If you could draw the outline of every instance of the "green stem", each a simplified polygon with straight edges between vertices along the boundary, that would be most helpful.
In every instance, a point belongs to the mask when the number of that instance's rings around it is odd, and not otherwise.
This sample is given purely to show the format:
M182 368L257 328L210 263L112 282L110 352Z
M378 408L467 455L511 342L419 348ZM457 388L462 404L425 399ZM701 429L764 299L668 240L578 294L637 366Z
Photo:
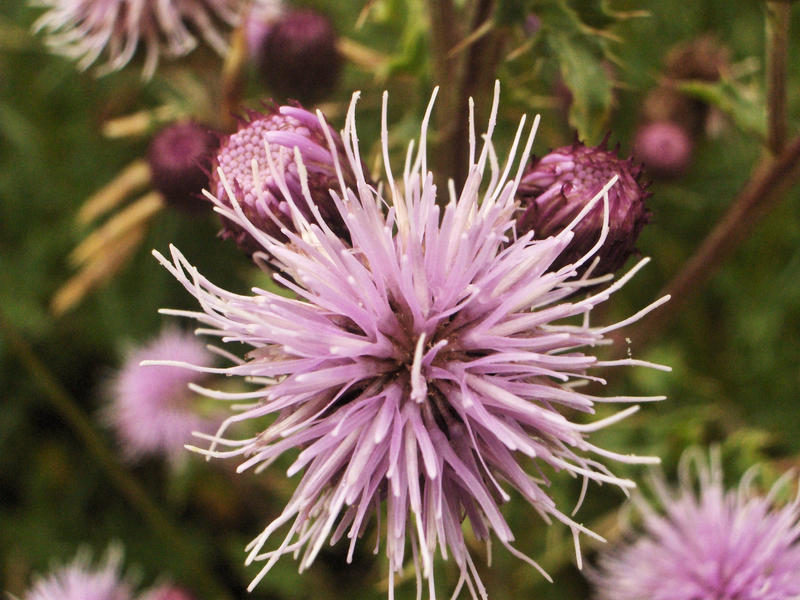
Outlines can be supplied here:
M142 486L122 465L98 433L85 413L35 354L32 348L0 309L0 329L10 349L19 360L33 381L38 384L53 407L68 424L90 454L102 468L116 489L144 519L151 529L174 551L182 570L200 586L208 591L210 596L224 600L232 600L231 595L219 585L204 567L197 562L198 553L181 535L165 514L147 494Z
M789 31L791 3L776 1L768 1L766 8L766 79L767 101L767 147L775 155L779 154L785 146L787 125L787 94L786 89Z

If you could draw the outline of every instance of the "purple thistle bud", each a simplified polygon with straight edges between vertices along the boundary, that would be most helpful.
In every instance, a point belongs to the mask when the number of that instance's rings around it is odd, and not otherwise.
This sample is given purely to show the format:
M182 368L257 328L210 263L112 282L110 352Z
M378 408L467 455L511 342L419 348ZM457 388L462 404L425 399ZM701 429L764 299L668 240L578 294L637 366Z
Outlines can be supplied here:
M441 199L427 161L426 139L433 98L421 126L420 142L409 149L404 169L397 170L385 163L385 183L377 188L364 179L355 124L355 93L342 135L345 161L339 160L341 140L324 130L337 178L329 194L350 242L331 230L319 210L308 218L294 210L286 243L271 236L223 197L212 198L219 212L251 235L280 268L274 278L296 294L292 299L258 288L249 295L233 294L211 283L173 246L169 258L155 252L157 258L200 303L202 311L162 311L199 320L205 333L247 349L225 372L252 384L247 392L204 390L212 398L235 401L239 408L208 441L207 456L239 458L239 471L265 468L285 452L297 452L287 475L301 478L284 511L249 544L246 563L264 562L251 591L282 555L298 555L301 571L309 567L325 544L347 539L350 557L369 520L380 522L389 569L389 595L407 559L415 564L420 589L424 578L435 599L433 559L438 549L456 562L460 575L453 598L465 585L474 599L486 597L465 538L466 520L474 537L489 544L490 536L541 572L539 565L513 548L514 535L499 506L518 493L547 521L559 521L571 529L577 543L580 534L600 537L561 511L548 492L551 474L564 471L589 482L632 488L634 482L614 476L599 457L635 464L653 459L616 454L589 443L588 435L637 411L634 406L588 424L582 416L595 412L595 403L662 399L625 397L597 398L573 383L603 380L589 372L596 368L635 365L665 368L630 358L604 362L588 351L606 342L605 334L639 318L668 299L664 297L624 321L606 326L590 325L589 312L625 284L646 261L600 291L573 302L574 291L596 284L575 278L579 267L592 259L594 248L574 264L554 270L551 265L569 243L579 218L547 239L534 240L531 233L514 236L517 191L539 120L527 132L523 117L505 166L498 163L492 141L499 100L498 83L487 131L479 137L470 118L468 179L459 194L452 185ZM383 96L382 156L389 158L388 95ZM255 144L229 166L234 170L262 151ZM600 204L614 186L610 180L592 201ZM284 201L294 203L289 185L281 185ZM273 550L267 545L278 531L284 537ZM315 155L303 155L310 173ZM514 155L525 138L519 164ZM280 183L283 170L271 169Z
M641 532L626 542L600 556L598 570L588 574L595 584L597 600L795 600L800 597L800 489L791 502L784 504L777 503L778 495L793 477L789 472L778 480L766 496L758 494L752 483L756 473L751 470L742 479L737 489L725 490L718 452L712 450L710 462L699 452L685 452L681 465L681 486L671 491L662 478L655 478L653 487L663 507L663 514L639 497L635 505L643 518Z
M162 194L168 204L182 210L195 211L208 204L201 197L202 188L208 187L210 165L219 143L218 135L206 127L194 122L186 122L173 124L159 132L151 142L147 155L153 187Z
M606 150L605 141L597 147L588 147L579 142L555 150L541 158L534 159L523 175L517 193L521 208L517 218L517 234L521 236L532 230L535 239L542 239L558 234L573 221L576 217L613 177L617 175L618 181L608 192L608 231L603 244L596 254L597 264L590 270L593 277L615 272L622 266L633 251L636 240L649 215L644 203L649 194L644 186L638 183L642 168L633 164L632 159L621 160L615 151ZM600 238L603 231L605 208L599 201L573 228L574 237L559 257L554 260L552 268L558 269L575 262L590 251ZM587 263L578 273L583 274L591 266Z
M188 591L170 584L164 584L146 592L136 600L194 600L194 597Z
M264 233L278 240L286 240L284 229L295 231L293 212L299 212L306 220L312 217L312 206L319 211L329 227L343 236L347 234L329 191L339 185L335 162L342 164L342 174L347 185L355 185L355 176L349 165L340 136L329 126L323 127L318 116L298 106L280 106L265 114L251 113L251 120L242 124L237 132L224 141L217 156L210 189L217 199L228 207L233 207L229 194L233 196L247 220ZM236 220L223 217L222 238L231 238L249 254L263 248ZM297 148L307 175L309 198L304 195L303 182L294 153ZM326 139L325 128L334 141L333 152ZM288 197L281 190L283 185L289 191ZM220 175L220 170L224 174L225 182Z
M125 455L132 460L148 455L164 455L174 459L192 439L193 431L208 431L215 426L210 420L203 418L191 411L188 385L205 379L205 374L173 366L141 364L148 359L170 360L209 368L213 363L213 356L196 336L168 327L157 337L148 343L130 351L123 365L110 382L108 390L111 402L104 411L104 419L114 428Z
M343 61L337 49L337 34L331 22L326 16L309 9L286 12L272 22L261 44L254 48L252 55L258 72L269 89L282 100L293 99L309 104L315 103L332 92L338 83Z
M678 124L667 121L649 123L640 127L636 134L634 141L634 154L645 166L650 175L663 177L677 177L685 173L690 163L692 155L692 142L686 130Z
M35 582L23 600L132 600L133 594L130 585L122 579L120 568L122 560L122 552L116 548L110 548L102 565L91 567L89 554L81 551L72 563Z
M105 61L98 73L103 74L121 69L132 59L141 43L145 46L143 77L149 79L154 73L161 55L173 58L185 55L197 46L196 33L200 34L210 46L223 56L228 46L216 25L218 20L232 26L239 21L241 9L245 6L245 0L169 0L165 1L139 0L40 0L39 4L49 9L34 23L34 31L43 30L46 34L46 43L53 51L78 61L78 67L83 71L105 55Z

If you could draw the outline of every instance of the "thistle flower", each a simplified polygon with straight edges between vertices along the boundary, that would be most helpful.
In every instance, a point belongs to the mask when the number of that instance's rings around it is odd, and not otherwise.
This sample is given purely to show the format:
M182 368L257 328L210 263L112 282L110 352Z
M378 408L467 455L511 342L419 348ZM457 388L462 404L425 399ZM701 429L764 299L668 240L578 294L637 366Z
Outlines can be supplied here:
M252 48L251 54L258 72L269 89L282 99L294 99L306 103L314 103L331 93L338 83L343 61L337 50L338 37L332 23L326 16L309 9L286 11L270 23L258 46Z
M642 531L639 536L601 556L598 571L590 574L596 586L598 600L794 600L800 597L800 489L792 502L779 506L775 498L792 476L788 473L777 481L766 496L759 495L753 488L754 470L746 473L737 489L726 491L718 451L712 451L709 461L697 452L685 453L681 467L681 484L677 490L670 490L661 478L654 481L654 488L664 508L663 515L640 498L637 505L643 517Z
M349 537L349 559L372 513L384 524L385 549L389 565L389 594L409 552L420 584L427 579L431 599L435 597L432 563L437 547L445 558L452 556L461 573L454 598L465 584L473 597L487 597L467 548L462 521L468 519L475 538L488 542L491 533L514 554L540 568L511 545L515 538L499 507L515 489L547 521L562 521L574 533L599 537L563 513L548 494L549 473L563 471L588 482L603 482L629 489L633 482L615 477L597 456L632 463L652 460L616 454L590 444L586 435L636 411L636 405L592 424L567 418L594 412L595 402L631 402L629 397L598 398L579 391L571 384L586 379L603 380L587 372L597 367L648 364L635 360L603 361L579 349L604 343L606 333L641 317L665 298L622 322L603 327L590 326L588 313L626 283L643 263L603 290L573 303L567 300L575 290L598 282L576 278L577 270L601 247L608 228L604 226L595 246L575 264L553 270L552 263L568 245L583 213L554 237L533 241L531 232L514 239L515 194L538 122L531 128L515 176L509 177L526 124L522 120L504 168L499 165L491 140L498 108L498 87L481 151L477 150L474 124L469 141L469 176L459 195L452 185L444 207L437 205L437 189L427 163L426 135L433 99L422 122L420 144L410 146L401 182L396 181L388 161L387 97L384 93L381 136L386 180L378 189L368 184L362 170L355 124L355 93L343 134L347 164L342 164L335 139L319 114L339 181L329 194L349 234L350 244L334 233L312 201L309 186L301 186L312 216L293 209L280 239L249 220L223 165L218 178L228 197L213 197L218 212L247 231L279 267L275 279L297 294L293 300L258 288L250 295L236 295L213 285L173 246L169 259L155 251L156 258L200 301L203 311L164 310L168 314L193 317L207 326L201 332L251 348L244 358L223 372L252 381L256 388L244 393L204 390L208 397L235 401L241 411L227 419L202 453L215 457L239 457L239 471L264 468L292 448L299 452L287 475L303 474L284 511L251 542L246 562L266 562L249 587L253 589L283 554L298 554L301 571L311 565L323 545ZM294 204L283 163L272 160L269 171L290 206ZM261 432L237 439L225 437L227 429L243 423ZM275 549L266 549L271 537L281 529L285 536ZM614 178L595 197L606 205ZM298 156L295 165L302 184L306 173ZM532 476L522 466L530 460L535 463ZM355 174L355 185L347 184L347 171ZM179 361L154 361L177 366Z
M205 203L201 198L201 190L208 185L208 174L214 154L219 144L219 139L213 131L197 123L191 122L176 123L165 128L156 135L150 145L147 156L154 188L162 194L168 204L184 210L197 210L200 205Z
M212 48L222 55L228 47L214 21L221 21L230 25L237 23L245 0L34 0L36 4L48 9L34 24L34 31L45 31L46 44L55 52L77 61L80 69L85 70L104 55L104 62L98 73L103 74L121 69L132 59L141 43L145 46L143 78L149 79L154 73L161 55L173 58L182 56L194 49L197 44L195 32L199 33Z
M668 121L647 123L638 129L634 141L634 156L644 164L650 174L663 177L677 177L684 173L689 166L692 155L692 141L686 130L676 123Z
M195 335L168 327L158 337L130 352L121 368L109 384L110 405L105 409L104 418L114 429L126 456L132 460L147 455L165 455L173 459L191 439L193 431L210 431L215 425L191 411L188 385L204 379L200 374L169 366L141 366L142 360L156 358L190 362L205 368L212 367L213 356Z
M541 158L533 160L521 179L517 193L521 206L517 221L518 235L531 231L539 239L558 234L574 220L596 196L612 176L618 176L618 182L609 190L608 225L609 229L602 247L596 253L597 264L591 268L592 275L597 276L615 272L622 266L633 251L637 237L650 216L643 202L648 195L644 186L638 183L641 169L633 164L632 159L621 160L614 151L607 150L604 141L599 147L588 147L579 142L555 150ZM568 247L553 262L553 268L557 269L576 262L593 247L604 225L604 207L598 203L573 227L574 238ZM582 272L592 265L583 265Z
M123 553L117 548L110 548L103 563L95 568L90 565L90 558L87 552L80 552L72 563L35 582L23 600L130 600L133 596L131 586L121 578L120 567Z
M211 186L216 198L230 206L219 172L224 173L234 192L234 196L249 222L265 233L280 238L282 228L292 227L292 211L300 211L305 218L311 218L313 205L320 211L329 227L346 236L344 224L330 196L329 189L339 184L335 161L342 165L341 172L348 186L355 186L355 174L348 164L340 136L326 125L321 125L316 115L298 106L279 106L265 114L250 112L250 121L242 124L237 132L223 142L216 160ZM222 238L232 238L242 248L251 253L263 248L238 220L223 217ZM295 163L295 148L299 152L307 172L310 200L304 196L302 179ZM279 182L271 173L271 162L284 174ZM335 141L329 148L327 137ZM288 196L284 196L283 185L288 189Z

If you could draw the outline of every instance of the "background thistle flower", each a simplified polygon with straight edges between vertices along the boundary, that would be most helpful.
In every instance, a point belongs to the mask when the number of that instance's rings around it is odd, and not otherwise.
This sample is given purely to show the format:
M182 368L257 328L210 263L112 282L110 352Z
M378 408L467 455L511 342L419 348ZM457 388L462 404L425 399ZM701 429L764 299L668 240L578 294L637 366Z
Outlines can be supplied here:
M433 174L427 170L426 135L432 102L423 121L416 158L410 153L402 183L394 180L390 166L385 163L387 199L365 181L355 129L355 95L344 130L345 152L357 181L349 187L330 130L323 124L340 185L331 194L353 245L334 233L318 210L309 218L294 210L286 244L261 231L238 204L215 198L219 212L245 230L280 267L274 278L298 295L292 300L258 288L251 297L232 294L211 284L173 247L170 260L156 252L157 259L201 302L205 312L163 311L199 319L206 333L251 347L246 359L225 370L229 375L251 377L261 386L244 394L207 390L208 397L252 402L224 423L204 454L242 458L239 471L265 467L290 448L301 450L288 475L305 472L283 512L250 544L247 562L265 561L250 590L283 554L298 553L301 571L312 563L325 542L350 538L350 557L371 513L385 513L385 549L389 562L389 588L405 562L408 535L418 578L428 580L430 596L435 598L432 563L436 549L453 558L461 572L458 589L466 584L474 598L485 595L464 538L460 521L467 517L476 538L488 541L490 531L513 553L538 566L511 546L514 536L498 507L510 497L503 485L515 489L544 518L566 523L577 540L579 533L599 537L563 513L545 491L550 482L543 470L528 475L519 462L524 456L535 460L539 469L565 471L585 480L632 487L633 482L615 477L592 454L628 462L653 462L602 450L588 442L586 434L633 413L636 406L589 425L568 420L568 413L593 413L595 402L630 402L632 398L597 398L575 390L568 382L586 379L588 369L605 366L647 364L632 359L604 362L577 349L602 343L605 333L638 318L665 298L615 326L595 327L563 320L586 314L629 280L635 270L595 295L574 303L566 300L576 289L596 283L575 278L580 264L591 259L603 240L576 264L553 270L550 266L566 246L582 215L556 236L534 242L530 233L511 241L516 208L515 193L537 126L531 128L515 178L508 177L525 126L523 118L504 171L496 164L491 143L499 91L497 87L490 123L478 156L474 128L470 140L470 175L459 196L453 191L443 209L438 206ZM273 415L259 434L241 439L223 438L228 427ZM271 176L290 199L285 162L270 162ZM274 550L263 549L271 536L286 525L285 540ZM387 99L384 94L382 138L384 157L388 157ZM222 167L221 183L231 198L237 195ZM594 199L605 204L613 179ZM491 169L491 183L481 192L486 169ZM303 186L306 201L313 206L307 186Z
M119 548L113 547L108 550L104 561L99 565L92 568L89 553L80 552L71 563L36 581L24 597L25 600L130 600L133 596L132 588L122 577L120 570L123 555Z
M710 460L696 452L685 452L681 467L681 485L673 491L668 488L662 478L654 480L654 489L663 507L663 515L640 498L636 505L643 516L643 529L640 535L600 556L599 570L591 573L598 600L711 600L724 599L751 600L791 600L800 597L800 493L788 504L776 505L776 495L785 488L792 475L787 475L778 480L766 496L759 495L753 487L753 470L744 476L737 489L725 490L718 451L711 451Z
M609 229L603 245L596 253L597 264L592 268L591 275L598 276L615 272L621 267L634 250L636 240L649 215L644 202L648 194L644 186L637 181L641 175L641 168L634 165L632 159L621 160L615 151L608 151L605 141L597 147L589 147L580 142L554 150L543 157L533 160L521 179L517 193L520 203L517 225L518 236L532 231L537 240L555 235L564 230L599 192L612 176L619 176L619 181L609 191L608 223ZM604 207L598 203L575 225L573 242L553 261L553 268L557 269L576 262L594 246L602 230L604 219ZM591 266L585 263L583 270Z
M153 187L162 194L166 201L171 205L184 210L195 211L201 206L207 206L201 195L202 190L208 186L210 165L219 143L218 135L206 127L192 121L170 125L159 132L151 142L147 155Z
M174 328L167 328L159 336L145 344L130 351L125 361L108 386L110 402L104 413L104 419L114 428L125 455L133 460L146 455L165 455L171 459L184 450L184 445L192 440L192 432L213 430L214 425L191 410L189 384L200 382L204 374L168 366L142 366L144 359L166 359L189 362L203 368L211 367L214 357L197 337Z
M311 217L312 205L321 212L327 224L342 235L346 234L341 218L330 196L329 189L338 185L335 161L343 165L341 173L348 185L355 185L355 176L347 161L339 134L321 124L316 115L297 106L279 106L265 114L250 112L250 121L242 123L238 131L223 142L215 162L211 188L218 201L231 208L232 202L219 175L221 170L234 192L233 196L249 222L255 225L259 231L279 239L286 239L281 229L293 226L292 212L299 211L306 219ZM222 238L233 238L239 246L250 253L263 248L237 219L223 218ZM295 147L299 152L308 175L309 196L304 195L294 155ZM274 163L282 174L280 181L276 181L270 161ZM327 136L334 140L333 146L328 145ZM280 189L286 185L288 196Z
M141 42L145 47L143 77L148 80L154 73L161 55L171 58L182 56L194 49L197 43L194 32L199 32L207 43L219 53L224 54L228 45L215 25L215 20L232 25L238 22L245 0L37 0L37 4L48 9L34 24L34 31L45 31L47 45L55 52L77 61L81 70L88 68L105 54L105 61L98 71L103 74L121 69L132 60Z

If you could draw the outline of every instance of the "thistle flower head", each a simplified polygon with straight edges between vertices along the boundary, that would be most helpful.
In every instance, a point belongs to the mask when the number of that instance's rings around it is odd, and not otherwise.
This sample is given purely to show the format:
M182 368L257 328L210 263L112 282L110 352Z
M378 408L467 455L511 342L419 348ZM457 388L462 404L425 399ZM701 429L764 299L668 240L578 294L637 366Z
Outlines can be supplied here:
M284 511L251 542L246 562L263 561L264 567L251 584L251 590L282 555L298 553L301 571L311 564L324 544L349 538L350 554L373 513L383 525L390 589L408 554L417 567L418 581L428 580L430 598L435 598L432 563L436 550L457 562L461 575L457 590L467 585L473 598L486 597L465 541L462 521L468 520L474 536L487 542L491 533L514 554L540 567L512 547L514 536L499 507L515 489L546 520L558 520L578 534L597 536L562 512L547 492L549 472L565 471L588 482L607 482L627 489L634 483L615 477L596 457L634 462L647 459L618 455L590 444L586 434L636 411L636 406L588 425L569 418L594 412L595 402L627 402L632 398L598 398L574 389L572 382L600 378L587 372L597 367L642 363L632 359L604 362L580 349L604 343L604 334L649 311L605 328L589 325L588 313L628 281L633 273L576 303L567 300L575 290L598 282L576 278L577 270L601 246L606 226L594 248L574 265L554 269L551 264L569 244L582 215L555 236L534 241L530 232L514 239L515 194L539 119L531 128L514 175L514 156L526 131L523 118L505 165L499 164L492 142L499 88L482 148L478 148L473 125L469 142L469 176L460 194L451 186L442 203L427 163L426 135L433 99L423 120L419 145L410 145L400 182L388 162L387 95L383 104L382 147L386 180L376 189L366 181L359 156L354 95L343 134L344 163L332 134L319 115L338 177L330 197L348 233L349 243L332 230L311 199L310 186L301 186L312 214L294 211L281 239L249 220L232 184L221 178L229 199L215 199L218 212L247 231L280 268L274 278L296 294L292 299L256 288L251 295L235 295L210 283L173 247L169 259L155 252L159 261L200 301L203 311L164 311L195 318L206 325L203 332L251 348L244 358L226 370L229 375L248 378L256 387L239 395L206 389L210 397L237 401L241 411L228 419L202 452L215 457L239 457L239 471L263 468L292 448L300 451L287 474L303 474ZM285 163L272 161L270 174L290 202ZM229 427L264 419L259 434L225 437ZM614 178L595 197L606 206ZM267 543L280 530L284 538L271 550ZM305 172L298 156L295 164L302 183ZM533 475L524 469L529 459L535 463Z
M634 139L634 156L644 164L649 174L664 177L677 177L684 173L689 166L692 155L692 142L687 130L676 123L668 121L660 121L646 124L639 128Z
M104 62L98 73L103 74L121 69L131 61L141 43L145 48L143 77L149 79L155 72L160 56L171 58L182 56L194 49L197 44L196 31L219 53L224 55L227 45L215 22L223 22L233 26L238 20L245 0L36 0L36 4L49 9L34 23L34 30L46 32L46 44L54 51L78 62L78 66L82 71L103 57Z
M745 475L737 489L725 490L718 452L712 451L710 461L697 453L686 453L682 464L681 485L675 490L669 489L662 479L656 479L654 486L663 508L663 513L641 500L637 504L643 517L641 535L601 556L599 570L591 574L599 600L783 600L794 600L800 597L800 489L792 502L781 505L776 503L776 495L789 483L790 473L778 480L766 496L756 493L753 485L754 471Z
M644 203L648 193L638 180L642 170L631 161L619 159L616 152L607 150L604 143L596 147L589 147L577 141L572 145L557 149L541 158L534 159L520 181L518 195L521 204L517 222L518 235L531 231L538 240L554 235L564 230L598 193L613 175L619 180L609 191L608 223L609 229L603 245L596 253L597 264L590 271L595 276L615 272L622 266L633 251L636 240L649 215ZM553 266L559 268L576 262L594 246L603 226L605 208L597 202L590 212L574 226L574 238L568 248L555 259Z
M105 410L104 419L113 426L125 455L132 459L147 455L163 455L174 457L191 438L193 431L210 431L213 427L211 423L193 412L190 407L188 385L200 381L203 377L201 373L191 372L184 369L161 365L151 366L140 364L147 359L170 359L189 362L203 368L212 367L213 356L199 339L191 334L168 328L148 343L131 351L120 369L110 382L109 391L111 403Z
M35 582L23 600L130 600L133 596L132 590L128 583L123 580L120 571L122 553L117 549L111 548L102 564L92 568L89 555L85 552L79 553L72 563Z
M260 230L274 237L281 237L283 228L292 226L292 212L299 211L306 219L311 217L313 204L319 210L330 227L344 234L342 221L328 190L338 185L335 162L347 164L342 141L338 134L326 125L322 125L316 115L297 106L281 106L270 110L267 114L251 113L249 121L242 124L237 132L224 141L216 158L211 188L217 200L232 206L225 187L229 185L246 218ZM234 239L240 247L251 253L262 247L237 220L223 217L222 237ZM349 186L355 184L355 175L348 165L341 170ZM295 152L299 152L308 177L302 179L295 160ZM279 182L272 174L274 168L283 174ZM303 181L307 182L310 196L304 196ZM334 140L333 146L328 145L328 137Z
M192 121L170 125L159 132L151 142L147 155L153 187L160 192L170 205L186 210L196 210L201 204L205 204L200 198L201 190L208 185L208 174L214 153L219 143L217 135L206 127Z
M342 60L337 48L338 37L332 23L326 16L310 9L287 11L271 21L258 46L252 48L252 56L257 70L264 82L274 94L283 99L293 99L310 104L318 101L333 91L339 79L342 65Z

